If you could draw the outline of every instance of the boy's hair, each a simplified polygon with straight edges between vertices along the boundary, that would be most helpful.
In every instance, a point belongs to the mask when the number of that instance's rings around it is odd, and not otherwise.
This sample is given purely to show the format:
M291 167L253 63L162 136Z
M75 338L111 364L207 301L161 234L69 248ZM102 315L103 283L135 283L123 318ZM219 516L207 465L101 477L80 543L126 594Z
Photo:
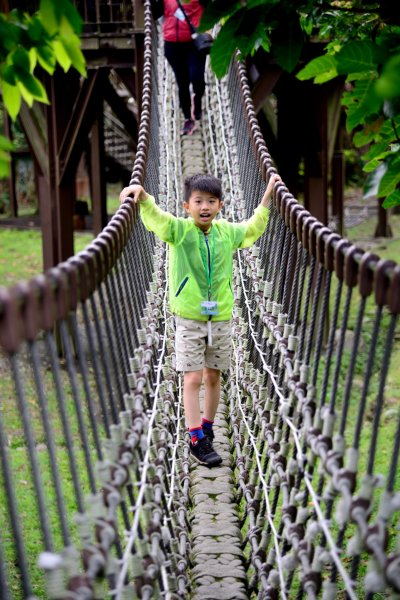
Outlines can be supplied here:
M208 174L195 174L186 178L184 182L184 199L187 203L193 191L198 191L207 193L211 194L220 200L222 200L222 190L221 181L217 178L212 175Z

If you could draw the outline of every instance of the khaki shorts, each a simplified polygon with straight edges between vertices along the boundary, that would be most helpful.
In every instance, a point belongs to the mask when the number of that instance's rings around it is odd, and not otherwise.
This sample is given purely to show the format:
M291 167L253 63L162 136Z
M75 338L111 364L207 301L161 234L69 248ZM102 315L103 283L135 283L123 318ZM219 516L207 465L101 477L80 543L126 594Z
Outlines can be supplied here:
M205 367L225 371L229 369L230 365L231 346L232 334L230 321L211 322L212 330L212 346L208 346L208 322L184 319L180 317L175 317L176 329L175 339L176 361L176 369L179 371L194 371L201 370Z

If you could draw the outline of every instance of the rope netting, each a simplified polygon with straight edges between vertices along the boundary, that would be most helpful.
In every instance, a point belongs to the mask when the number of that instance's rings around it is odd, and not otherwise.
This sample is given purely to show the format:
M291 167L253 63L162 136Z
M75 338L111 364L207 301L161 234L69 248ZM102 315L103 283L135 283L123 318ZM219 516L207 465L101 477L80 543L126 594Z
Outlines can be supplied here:
M0 401L0 599L31 598L74 599L105 598L184 598L193 595L191 521L191 468L182 407L182 383L174 369L174 321L167 304L168 248L144 229L129 199L88 248L44 275L0 292L0 342L2 347ZM390 391L399 385L389 364L394 344L398 344L397 316L400 304L400 267L354 247L317 221L280 185L275 194L266 233L252 249L240 251L235 258L232 366L221 395L230 429L231 457L248 598L400 598L399 471L400 415ZM221 178L225 199L225 216L234 221L249 217L259 201L274 167L258 127L243 65L234 63L227 78L219 82L208 70L202 136L205 169ZM132 181L143 184L162 207L180 216L183 181L179 105L173 77L164 60L162 47L146 4L143 108Z

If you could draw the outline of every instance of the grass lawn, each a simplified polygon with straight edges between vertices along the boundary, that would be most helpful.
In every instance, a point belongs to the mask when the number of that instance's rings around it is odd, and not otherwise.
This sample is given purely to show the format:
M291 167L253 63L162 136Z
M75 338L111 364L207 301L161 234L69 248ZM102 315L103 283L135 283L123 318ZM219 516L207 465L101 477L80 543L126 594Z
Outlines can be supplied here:
M356 226L347 229L345 237L354 242L363 249L372 251L377 254L382 258L395 260L396 262L400 262L400 215L391 215L389 221L392 229L393 237L389 238L374 238L374 230L376 226L377 218L370 218Z
M21 280L30 278L42 272L42 252L41 233L38 229L26 230L6 229L0 228L0 285L5 286L11 285ZM90 243L93 238L93 234L76 232L74 239L74 247L76 253L82 250Z

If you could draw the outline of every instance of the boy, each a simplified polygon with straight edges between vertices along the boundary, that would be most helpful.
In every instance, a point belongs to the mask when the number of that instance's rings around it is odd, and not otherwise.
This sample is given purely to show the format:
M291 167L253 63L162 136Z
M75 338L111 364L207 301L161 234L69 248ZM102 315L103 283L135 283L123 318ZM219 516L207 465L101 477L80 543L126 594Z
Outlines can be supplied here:
M123 189L119 196L122 203L129 195L140 204L140 214L145 227L170 245L169 262L169 296L170 308L176 319L176 369L184 372L184 404L185 416L191 437L190 452L199 463L211 467L219 465L222 460L212 447L214 435L212 428L220 397L220 372L229 369L231 346L231 319L234 300L232 288L232 255L236 249L249 247L263 234L268 220L270 199L274 186L281 178L277 175L272 175L260 204L250 219L240 223L231 223L223 219L215 220L223 206L221 182L212 175L197 174L185 179L184 208L190 219L178 218L160 209L153 198L139 185L132 185ZM200 413L199 392L203 378L205 384L204 417Z

